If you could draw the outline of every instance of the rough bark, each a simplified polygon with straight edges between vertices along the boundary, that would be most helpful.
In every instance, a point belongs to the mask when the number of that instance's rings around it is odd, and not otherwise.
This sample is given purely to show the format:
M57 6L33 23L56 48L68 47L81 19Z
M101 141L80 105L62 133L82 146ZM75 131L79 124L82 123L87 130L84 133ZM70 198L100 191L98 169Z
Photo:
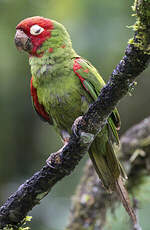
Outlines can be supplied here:
M108 194L103 187L96 173L90 160L88 160L84 170L84 175L79 186L78 187L75 195L73 198L73 200L71 212L69 224L66 230L92 230L97 229L102 230L107 222L106 215L108 210L114 210L116 205L121 200L114 194ZM128 175L128 185L127 183L128 190L131 194L141 186L143 185L145 177L150 174L150 117L128 130L122 137L120 142L120 149L117 150L120 154L120 159L124 164L126 171ZM137 202L134 198L134 202L135 210L137 207Z
M135 79L147 66L149 61L150 29L150 0L135 0L134 10L136 10L137 20L134 29L134 38L130 40L125 52L125 55L113 72L107 84L102 90L98 99L89 109L87 113L82 118L75 121L74 126L74 131L69 142L64 149L51 155L50 160L50 164L45 166L22 185L19 188L5 203L0 209L0 227L1 229L9 225L15 228L24 218L31 209L46 195L57 182L65 176L70 174L88 149L98 131L100 131L105 124L108 117L121 98L128 93L134 84Z

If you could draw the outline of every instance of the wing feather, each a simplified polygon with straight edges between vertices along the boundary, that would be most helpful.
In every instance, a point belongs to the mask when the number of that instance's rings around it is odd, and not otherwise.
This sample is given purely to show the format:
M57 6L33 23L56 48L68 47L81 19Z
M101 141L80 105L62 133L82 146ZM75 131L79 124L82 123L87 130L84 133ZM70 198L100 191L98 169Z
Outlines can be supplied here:
M93 99L93 101L95 101L100 93L101 89L104 87L105 83L101 76L100 75L97 71L89 62L85 60L80 57L76 57L74 60L74 64L73 68L74 72L78 77L80 79L81 83L85 89L90 95ZM117 131L120 127L120 117L117 109L115 108L112 113L108 119L108 123L116 140L116 143L120 144L119 143L119 139Z

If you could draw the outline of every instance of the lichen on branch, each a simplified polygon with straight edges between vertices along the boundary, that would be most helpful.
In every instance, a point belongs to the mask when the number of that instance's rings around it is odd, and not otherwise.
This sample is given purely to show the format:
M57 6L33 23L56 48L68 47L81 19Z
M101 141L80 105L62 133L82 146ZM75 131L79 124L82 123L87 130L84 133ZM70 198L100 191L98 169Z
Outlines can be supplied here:
M132 27L134 31L135 35L134 38L133 38L129 40L129 44L132 44L139 49L143 51L145 52L143 53L150 55L150 35L149 37L150 31L150 1L148 0L136 0L132 8L135 13L136 11L136 13L132 15L137 17L135 24Z

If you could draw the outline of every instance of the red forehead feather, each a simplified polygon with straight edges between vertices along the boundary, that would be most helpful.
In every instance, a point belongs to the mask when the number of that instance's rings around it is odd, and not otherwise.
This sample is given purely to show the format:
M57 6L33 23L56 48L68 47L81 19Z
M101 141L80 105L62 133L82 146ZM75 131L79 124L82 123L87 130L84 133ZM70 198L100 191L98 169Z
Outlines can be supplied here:
M23 20L17 25L16 29L22 29L27 32L31 31L30 30L30 27L36 24L42 27L47 30L52 30L53 28L53 24L51 20L49 19L38 16L34 16L36 17L31 17Z

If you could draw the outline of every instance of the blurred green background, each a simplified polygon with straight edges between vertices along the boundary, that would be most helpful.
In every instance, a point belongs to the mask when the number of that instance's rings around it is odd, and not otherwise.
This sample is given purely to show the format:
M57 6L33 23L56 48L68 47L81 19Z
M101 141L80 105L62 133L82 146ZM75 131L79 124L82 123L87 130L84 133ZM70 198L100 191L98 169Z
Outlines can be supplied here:
M58 150L61 144L52 127L42 122L33 110L30 97L30 72L27 55L18 52L14 44L15 28L19 21L27 17L38 15L51 18L57 20L65 25L71 35L74 48L79 54L92 62L97 68L106 81L114 68L124 54L124 50L127 44L128 39L132 36L132 31L126 27L133 24L135 19L131 15L132 13L131 6L134 2L130 0L118 0L112 1L100 0L78 0L74 1L68 0L42 0L44 1L36 0L0 0L0 99L0 104L1 114L0 125L1 129L0 136L0 203L2 204L13 191L22 183L42 166L50 153ZM87 155L81 162L71 176L67 177L57 184L49 195L30 213L33 217L31 225L32 229L41 230L47 229L52 230L62 230L66 224L69 212L70 203L70 199L82 174L82 168L87 157ZM147 69L138 80L138 84L132 97L128 96L121 101L118 107L122 118L122 127L120 135L132 125L138 122L149 115L149 108L150 94L149 92L150 78L149 79L150 69ZM150 198L148 201L145 195L140 204L140 218L143 226L143 230L149 230L150 221L148 217L148 212L150 212ZM120 224L115 224L115 229L124 229L121 221ZM128 223L128 217L126 216L123 221L126 230ZM113 225L110 221L108 229L113 229Z

